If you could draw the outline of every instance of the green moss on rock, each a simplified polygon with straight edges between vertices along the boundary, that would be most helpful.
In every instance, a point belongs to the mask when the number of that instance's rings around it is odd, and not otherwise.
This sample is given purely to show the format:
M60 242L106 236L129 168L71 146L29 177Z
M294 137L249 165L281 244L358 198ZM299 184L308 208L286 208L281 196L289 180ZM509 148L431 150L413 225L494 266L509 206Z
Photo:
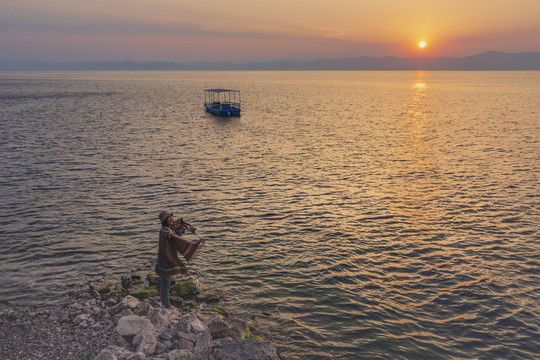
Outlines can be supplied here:
M123 294L127 294L127 292L119 285L114 286L112 285L105 288L100 291L101 294L107 294L116 293Z
M252 335L249 328L250 327L247 327L244 333L244 338L247 339L256 340L264 342L266 341L265 338L261 337L262 336Z
M178 281L170 288L170 292L175 295L183 298L188 297L195 296L198 292L198 290L195 283L193 279L189 279L185 281Z
M171 296L170 297L170 303L175 306L177 307L181 307L182 306L184 302L182 298L181 297Z
M150 286L155 285L157 286L159 281L159 277L156 272L149 272L146 276L146 280L148 281L149 285Z
M212 312L216 313L225 318L229 316L229 315L228 311L224 308L219 306L213 306L209 308L206 310Z
M157 286L151 286L144 289L131 292L130 295L131 295L139 299L139 300L143 300L149 298L159 296L159 292L157 288Z

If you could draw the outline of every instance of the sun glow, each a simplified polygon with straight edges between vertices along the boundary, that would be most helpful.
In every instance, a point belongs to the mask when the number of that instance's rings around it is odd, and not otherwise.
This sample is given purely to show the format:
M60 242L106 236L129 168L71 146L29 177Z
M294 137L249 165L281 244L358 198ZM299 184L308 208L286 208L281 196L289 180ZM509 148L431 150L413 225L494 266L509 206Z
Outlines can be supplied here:
M425 48L426 44L426 42L422 41L417 45L421 48Z

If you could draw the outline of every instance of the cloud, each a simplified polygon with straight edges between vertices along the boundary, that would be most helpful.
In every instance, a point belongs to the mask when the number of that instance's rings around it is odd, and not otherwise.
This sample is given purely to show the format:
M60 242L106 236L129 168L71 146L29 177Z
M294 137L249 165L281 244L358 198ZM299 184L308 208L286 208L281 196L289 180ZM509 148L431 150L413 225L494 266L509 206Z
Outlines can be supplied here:
M368 43L346 39L347 34L331 28L287 27L278 28L258 27L240 27L210 26L194 23L161 24L153 23L120 22L73 24L16 23L2 22L0 28L4 38L8 37L26 39L18 47L26 45L34 48L32 38L39 39L40 43L54 42L55 47L62 48L62 41L66 48L75 49L74 44L92 44L95 53L105 53L114 58L114 51L120 52L129 45L133 50L153 48L164 56L163 60L191 57L198 59L208 57L205 48L220 49L219 53L214 52L213 57L234 58L238 55L242 57L251 59L275 57L284 57L293 58L300 57L309 58L322 57L329 58L350 56L351 57L367 55L377 56L393 54L398 47L392 44ZM182 53L173 54L172 48L182 49ZM146 51L140 50L142 56L148 56ZM135 56L131 51L130 57ZM157 49L158 43L161 48Z
M291 27L279 29L270 29L213 27L201 24L191 23L164 24L150 23L119 22L113 23L92 23L72 25L64 24L17 23L1 22L0 29L18 32L34 32L39 33L83 35L90 36L94 35L101 36L157 36L174 37L228 39L273 40L318 40L329 39L354 43L358 43L344 38L348 33L336 29L324 28Z

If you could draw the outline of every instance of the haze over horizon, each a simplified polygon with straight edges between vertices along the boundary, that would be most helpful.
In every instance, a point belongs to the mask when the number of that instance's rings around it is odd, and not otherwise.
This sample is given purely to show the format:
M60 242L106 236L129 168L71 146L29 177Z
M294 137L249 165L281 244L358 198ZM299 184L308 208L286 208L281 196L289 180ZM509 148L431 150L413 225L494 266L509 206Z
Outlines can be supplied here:
M460 57L482 53L487 51L524 52L540 50L540 23L536 20L540 10L540 2L536 0L493 1L443 0L439 1L413 0L405 2L394 0L367 1L345 0L311 0L256 2L242 0L216 1L128 0L86 2L69 0L52 0L45 2L34 0L0 0L0 58L24 61L164 61L177 62L200 61L247 61L281 59L304 59L358 57L364 56L433 57L443 56ZM418 46L425 41L426 47Z

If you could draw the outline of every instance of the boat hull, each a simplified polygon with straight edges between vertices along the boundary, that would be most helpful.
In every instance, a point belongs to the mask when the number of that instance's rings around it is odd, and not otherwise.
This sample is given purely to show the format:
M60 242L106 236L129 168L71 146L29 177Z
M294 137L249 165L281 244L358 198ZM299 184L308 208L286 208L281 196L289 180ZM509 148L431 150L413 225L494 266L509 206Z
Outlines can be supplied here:
M209 105L205 105L205 110L210 113L217 116L226 117L239 117L240 115L240 109L235 107L226 108L226 109L214 107L212 105L208 104Z

